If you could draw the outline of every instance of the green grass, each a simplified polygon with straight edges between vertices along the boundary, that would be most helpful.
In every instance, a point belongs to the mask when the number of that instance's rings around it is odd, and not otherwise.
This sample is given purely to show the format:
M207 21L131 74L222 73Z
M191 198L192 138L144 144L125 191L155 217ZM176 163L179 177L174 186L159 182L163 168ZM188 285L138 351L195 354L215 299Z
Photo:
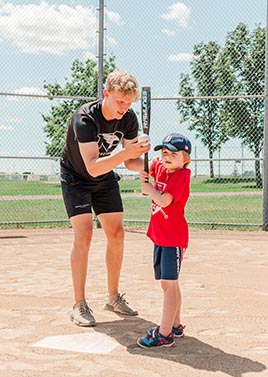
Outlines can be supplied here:
M20 222L30 221L32 222L39 221L60 220L67 219L65 208L62 200L50 199L52 200L24 200L0 201L0 221L3 222L22 221Z
M207 196L203 197L191 196L187 204L186 211L186 216L189 224L210 223L213 225L192 225L202 227L216 227L215 223L230 224L248 224L248 226L240 229L258 229L257 227L253 227L249 224L262 224L262 195L246 195L244 191L261 191L256 189L254 182L234 182L233 179L228 179L222 183L214 180L196 178L192 178L191 185L191 193L232 192L240 192L244 195L228 195L219 197ZM62 199L28 200L19 200L14 198L14 200L0 200L0 222L15 222L19 223L32 222L48 222L61 220L65 220L68 222L66 213ZM120 186L122 193L137 192L137 197L123 198L125 212L124 216L125 220L135 220L142 223L146 226L150 216L151 204L150 198L142 196L140 192L140 180L120 180ZM0 180L0 196L31 195L29 196L42 195L61 195L61 189L59 184L49 184L45 182L9 181ZM230 228L234 229L236 226L221 225L217 227Z
M0 196L29 195L61 195L61 189L60 184L49 183L44 181L36 182L20 181L0 180ZM191 192L232 192L260 190L256 188L254 181L237 181L233 178L228 180L223 180L223 183L218 183L216 179L193 178L191 180ZM121 191L122 193L127 192L140 192L140 180L120 180L119 182Z
M211 197L191 197L187 204L185 213L190 226L205 227L200 225L204 223L206 228L214 228L233 229L235 228L251 230L257 230L261 228L260 225L262 222L262 198L260 195L246 196ZM130 198L124 198L125 215L125 219L135 219L139 221L144 220L144 224L146 224L150 217L150 199L141 197L134 199ZM239 224L245 224L242 226Z
M262 224L262 195L247 196L242 196L211 197L191 197L188 202L186 208L186 216L189 223L195 223L208 222L208 218L212 222L230 224Z
M191 192L195 193L202 192L232 192L255 191L262 191L256 187L255 181L249 180L240 180L237 178L217 180L218 179L191 178Z
M42 181L38 182L18 181L6 180L0 180L0 196L4 196L27 195L56 195L61 194L61 188L60 184L53 184L46 182Z

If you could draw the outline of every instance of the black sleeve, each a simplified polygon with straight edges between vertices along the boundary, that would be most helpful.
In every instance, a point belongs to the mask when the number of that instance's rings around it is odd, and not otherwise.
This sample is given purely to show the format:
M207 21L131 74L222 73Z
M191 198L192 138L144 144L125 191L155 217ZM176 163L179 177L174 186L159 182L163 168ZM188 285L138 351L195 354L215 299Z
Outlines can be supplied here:
M98 142L97 141L97 127L94 119L91 117L84 114L79 113L74 115L73 122L73 126L75 138L78 142L83 143L94 141Z
M128 140L131 140L137 137L138 136L138 132L139 126L137 117L134 111L133 110L129 110L127 114L128 116L126 124L126 131L124 135L124 138Z

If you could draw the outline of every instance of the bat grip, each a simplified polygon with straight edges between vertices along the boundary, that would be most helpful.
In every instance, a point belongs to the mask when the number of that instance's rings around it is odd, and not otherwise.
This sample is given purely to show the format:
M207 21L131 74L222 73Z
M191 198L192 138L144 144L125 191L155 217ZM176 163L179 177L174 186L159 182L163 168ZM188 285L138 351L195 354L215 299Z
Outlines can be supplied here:
M144 169L148 174L149 172L149 166L148 153L145 153L144 158Z
M148 153L145 153L144 156L144 169L148 174L149 172L149 162ZM148 196L148 195L143 193L144 196ZM146 182L150 181L148 179L147 178Z

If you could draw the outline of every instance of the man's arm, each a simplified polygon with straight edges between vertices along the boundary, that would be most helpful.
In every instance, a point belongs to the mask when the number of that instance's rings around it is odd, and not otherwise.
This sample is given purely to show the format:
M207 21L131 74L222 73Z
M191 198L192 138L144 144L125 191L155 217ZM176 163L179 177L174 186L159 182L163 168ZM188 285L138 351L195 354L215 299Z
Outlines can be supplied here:
M128 168L127 165L136 166L138 170L137 171L141 170L143 164L143 160L139 158L143 154L149 151L150 147L147 143L143 141L136 143L132 140L133 141L123 141L123 148L117 152L105 157L99 158L99 151L97 142L78 143L79 147L80 153L85 164L87 170L90 175L94 177L104 174L110 171L122 163L125 162L126 167ZM136 163L128 162L133 160L133 161L137 161Z

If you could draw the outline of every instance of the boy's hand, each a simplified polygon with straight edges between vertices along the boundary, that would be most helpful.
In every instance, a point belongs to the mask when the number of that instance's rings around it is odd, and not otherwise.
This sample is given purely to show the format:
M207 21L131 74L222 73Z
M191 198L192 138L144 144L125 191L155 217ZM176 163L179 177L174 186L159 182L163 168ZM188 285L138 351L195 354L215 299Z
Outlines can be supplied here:
M140 178L140 179L142 183L147 182L149 181L149 177L150 177L149 173L145 172L147 171L142 170L142 172L141 170L139 174Z
M141 184L141 188L142 192L144 195L148 195L151 196L151 195L154 191L155 190L153 186L150 182L142 182Z

